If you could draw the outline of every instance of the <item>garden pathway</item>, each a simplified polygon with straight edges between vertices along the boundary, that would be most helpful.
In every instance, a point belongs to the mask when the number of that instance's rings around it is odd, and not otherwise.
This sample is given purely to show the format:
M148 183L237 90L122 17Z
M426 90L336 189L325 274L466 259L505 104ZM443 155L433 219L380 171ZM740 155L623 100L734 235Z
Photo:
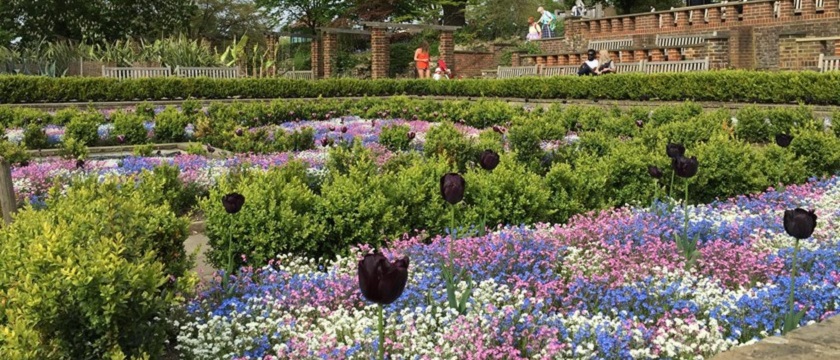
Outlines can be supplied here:
M836 316L823 322L800 328L783 337L779 336L770 337L752 345L739 347L717 355L711 360L829 360L833 359L840 360L840 316ZM185 242L185 250L189 253L201 248L196 260L196 270L201 280L206 281L212 278L214 270L206 261L204 253L209 247L208 238L202 233L203 229L203 224L192 228L191 234Z

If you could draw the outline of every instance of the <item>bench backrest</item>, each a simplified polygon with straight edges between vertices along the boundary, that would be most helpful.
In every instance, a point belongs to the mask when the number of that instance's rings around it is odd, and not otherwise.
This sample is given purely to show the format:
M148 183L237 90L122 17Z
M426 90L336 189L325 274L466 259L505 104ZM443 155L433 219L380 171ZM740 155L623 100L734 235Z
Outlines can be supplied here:
M700 71L709 71L709 59L707 58L700 60L673 61L651 62L646 62L644 65L644 73L648 74L657 73L687 72Z
M283 72L283 77L291 79L300 80L313 80L312 71L288 71L284 73Z
M560 65L558 66L545 66L540 69L540 76L549 76L572 75L576 75L580 67L579 65Z
M176 67L175 72L176 76L193 78L198 77L205 77L217 79L230 79L239 77L239 66L234 67Z
M615 40L590 40L588 46L589 49L593 49L597 51L602 50L615 50L624 47L629 47L633 46L633 39L619 39Z
M635 62L615 63L615 69L616 73L627 73L640 72L644 72L644 68L645 62L640 60L639 62Z
M504 67L500 66L497 69L497 78L501 79L506 78L511 78L527 76L538 76L538 66L533 66Z
M657 35L655 43L657 47L672 47L687 46L701 44L705 42L705 36L700 35L696 36L663 36Z
M108 67L102 66L102 76L110 78L124 79L150 78L155 77L167 77L171 75L171 71L169 67Z
M840 56L825 56L824 54L820 54L818 64L820 71L821 72L836 71L840 71Z

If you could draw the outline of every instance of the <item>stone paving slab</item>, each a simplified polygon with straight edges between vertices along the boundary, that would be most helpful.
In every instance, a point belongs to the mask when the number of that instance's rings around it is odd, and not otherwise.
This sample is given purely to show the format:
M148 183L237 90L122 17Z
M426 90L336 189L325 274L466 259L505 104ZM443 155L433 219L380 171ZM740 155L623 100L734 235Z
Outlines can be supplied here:
M814 324L797 329L784 336L778 336L770 337L751 345L738 347L713 357L712 360L756 360L760 359L775 360L840 360L840 316L835 316L821 323Z
M190 254L197 250L199 251L196 258L196 266L195 270L202 281L207 281L211 279L215 270L214 270L212 266L207 263L205 252L209 249L208 238L203 234L191 234L184 243L184 247L187 253Z

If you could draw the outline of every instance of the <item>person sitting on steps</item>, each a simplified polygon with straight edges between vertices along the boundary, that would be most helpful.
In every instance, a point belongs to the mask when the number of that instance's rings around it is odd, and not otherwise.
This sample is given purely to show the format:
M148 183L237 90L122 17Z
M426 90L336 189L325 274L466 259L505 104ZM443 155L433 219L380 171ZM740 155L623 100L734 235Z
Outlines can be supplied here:
M595 70L598 69L599 65L598 59L596 57L596 51L593 49L589 49L587 52L587 59L581 66L578 72L578 76L591 75L595 75Z
M608 50L601 49L599 53L599 58L598 60L600 64L594 72L596 75L600 75L607 74L615 72L615 67Z

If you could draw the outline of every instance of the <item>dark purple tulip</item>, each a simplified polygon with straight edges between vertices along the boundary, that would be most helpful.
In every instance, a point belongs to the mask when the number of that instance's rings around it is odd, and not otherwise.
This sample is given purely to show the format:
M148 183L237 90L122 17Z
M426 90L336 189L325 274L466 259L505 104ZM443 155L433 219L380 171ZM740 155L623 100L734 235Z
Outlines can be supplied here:
M227 213L234 214L239 212L243 206L245 201L245 197L238 193L230 193L222 197L222 203Z
M213 153L215 152L215 148L210 145L206 145L208 146L206 148L209 153Z
M334 131L336 130L335 126L331 125L329 125L328 128L329 131Z
M83 169L85 165L85 161L82 159L77 159L75 165L77 169Z
M403 108L402 111L404 114L408 112L408 109L407 108Z
M466 123L465 119L459 119L459 123L464 124Z
M419 118L418 115L413 115L412 118L412 120L416 121L420 119Z
M21 167L25 167L29 165L30 164L28 160L24 160L19 163L20 168Z
M348 129L346 126L342 126L340 130L342 134L343 133L347 133Z
M693 156L689 158L682 156L672 159L672 167L676 174L677 175L684 178L688 178L693 177L697 173L699 165L698 160Z
M419 107L415 107L415 112L419 112L420 110L420 108Z
M382 254L377 252L372 254L366 254L362 260L358 263L358 275L359 287L362 294L366 299L372 302L383 305L391 304L401 296L407 283L408 277L409 258L407 256L392 262L391 262Z
M443 113L441 116L445 118L449 116L448 115L447 113Z
M415 132L408 132L407 135L408 140L410 141L414 139L416 135Z
M641 120L636 120L635 123L637 127L642 128L644 126L644 122Z
M683 145L679 144L669 143L666 147L666 152L669 157L673 159L679 157L683 156L685 152L685 148Z
M376 126L376 120L374 119L372 120L371 121L371 126L374 127Z
M244 132L243 129L239 128L235 130L236 137L237 136L243 136Z
M777 134L775 137L776 144L783 148L788 147L791 143L793 139L793 136L787 134L781 133L782 134Z
M289 111L289 116L294 116L295 114L295 112L293 111Z
M479 161L479 165L484 169L490 171L494 170L499 164L500 160L499 154L489 149L483 151L480 155Z
M454 173L447 173L441 177L440 184L441 195L447 202L453 205L463 200L466 185L465 180L460 174Z
M492 127L493 131L501 134L502 132L500 127L496 125L493 125Z
M118 135L116 138L119 144L123 144L124 143L126 139L124 135Z
M817 216L815 215L813 210L807 211L801 208L797 208L793 210L785 210L783 221L785 231L791 236L798 239L808 239L813 233L816 226Z
M662 172L658 167L654 166L648 166L648 170L649 174L652 178L659 179L663 177L663 173Z
M439 114L438 112L433 112L432 116L436 118L440 115Z
M330 139L325 137L321 141L322 146L324 146L325 147L330 145L331 143Z

